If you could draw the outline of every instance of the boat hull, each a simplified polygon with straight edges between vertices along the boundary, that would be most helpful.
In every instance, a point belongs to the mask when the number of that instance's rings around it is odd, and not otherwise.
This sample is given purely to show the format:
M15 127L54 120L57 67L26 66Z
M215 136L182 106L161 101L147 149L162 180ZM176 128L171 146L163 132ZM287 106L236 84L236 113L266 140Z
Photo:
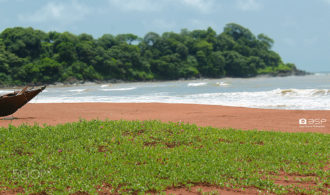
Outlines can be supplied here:
M16 95L11 94L10 96L6 96L6 95L0 97L0 117L6 116L10 115L14 113L23 106L27 103L37 95L45 89L45 86L38 89L26 91L20 94L20 93L14 94Z

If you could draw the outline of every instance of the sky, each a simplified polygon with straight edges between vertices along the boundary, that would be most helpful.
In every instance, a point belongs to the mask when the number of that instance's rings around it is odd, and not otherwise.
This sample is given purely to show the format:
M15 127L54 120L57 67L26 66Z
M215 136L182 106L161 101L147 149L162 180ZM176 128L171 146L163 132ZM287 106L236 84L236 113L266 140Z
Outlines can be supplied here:
M272 49L279 53L285 63L294 63L300 69L312 72L330 72L330 0L0 0L0 33L7 28L19 26L26 27L32 27L46 32L53 31L63 32L68 31L75 34L87 33L97 38L105 34L111 34L132 33L142 37L149 32L163 33L172 31L178 33L185 28L189 30L204 29L211 27L218 33L222 32L225 25L233 22L241 25L251 30L256 35L262 32L276 41Z

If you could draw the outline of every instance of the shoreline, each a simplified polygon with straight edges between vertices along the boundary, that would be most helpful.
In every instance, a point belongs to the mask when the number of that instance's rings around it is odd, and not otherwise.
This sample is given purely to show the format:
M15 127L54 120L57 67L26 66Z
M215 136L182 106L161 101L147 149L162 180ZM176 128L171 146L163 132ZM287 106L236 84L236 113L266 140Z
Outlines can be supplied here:
M189 80L193 81L211 79L226 79L230 78L235 79L239 79L260 78L274 78L279 77L279 78L283 77L298 76L296 77L308 76L318 74L318 73L304 71L307 73L303 74L287 73L281 74L283 73L273 74L272 73L266 74L259 74L255 76L249 77L232 77L210 78L206 77L192 78L182 78L174 80L146 80L127 81L118 79L106 80L84 81L83 80L79 81L80 80L73 82L57 82L49 84L40 83L38 84L28 84L20 86L21 85L0 85L0 88L5 89L14 89L21 88L27 86L40 86L45 85L48 87L66 87L83 85L104 84L120 84L141 83L162 82L190 81Z
M193 124L200 126L209 126L219 128L231 128L241 130L276 131L287 132L301 132L330 133L330 110L290 110L268 109L222 106L213 105L191 104L159 103L29 103L12 115L17 119L11 120L0 120L0 127L8 127L9 124L16 126L23 124L27 124L32 125L36 123L43 126L43 124L52 125L62 124L70 122L76 122L82 119L90 120L95 119L106 120L159 120L165 122L183 122ZM306 119L308 124L299 124L299 119ZM313 120L313 125L310 121ZM322 123L319 122L323 119Z

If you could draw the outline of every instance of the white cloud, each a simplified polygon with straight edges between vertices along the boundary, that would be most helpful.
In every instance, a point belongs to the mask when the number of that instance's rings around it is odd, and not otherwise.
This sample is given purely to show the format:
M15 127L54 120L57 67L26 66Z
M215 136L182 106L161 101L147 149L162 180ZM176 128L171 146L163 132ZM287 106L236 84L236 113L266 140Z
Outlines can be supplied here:
M78 1L74 0L73 0L68 3L54 2L49 2L38 10L33 13L29 14L21 14L18 16L21 21L38 23L51 22L55 22L63 24L69 24L83 19L86 15L90 13L90 8L82 4L78 3Z
M215 5L214 2L214 0L181 0L181 1L183 4L188 6L191 7L195 8L204 13L208 13L212 11Z
M262 7L262 5L258 2L256 1L258 0L237 0L237 5L238 9L245 11L256 11L261 9Z
M162 7L162 1L144 0L109 0L109 3L114 6L124 11L142 11L140 12L147 11L157 11L161 9Z

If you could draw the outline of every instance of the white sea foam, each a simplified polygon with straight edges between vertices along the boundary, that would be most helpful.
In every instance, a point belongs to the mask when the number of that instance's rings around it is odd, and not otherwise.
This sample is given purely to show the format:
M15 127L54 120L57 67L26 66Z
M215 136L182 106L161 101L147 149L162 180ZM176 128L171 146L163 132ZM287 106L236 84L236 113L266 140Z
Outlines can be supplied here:
M31 101L33 103L49 103L64 102L68 103L81 102L152 102L175 103L207 104L212 105L222 105L248 107L263 108L286 109L330 110L330 86L328 81L330 81L330 75L312 75L303 77L259 78L239 79L233 78L211 79L199 81L194 80L188 81L155 82L115 84L101 84L53 87L46 88L48 92L43 92ZM12 92L11 89L0 89L2 93Z
M293 97L307 97L324 96L330 96L330 90L328 89L277 89L272 91L278 95Z
M67 91L71 92L79 92L79 93L87 90L85 89L74 89L70 90Z
M128 87L126 88L118 88L104 89L99 89L102 91L124 91L133 90L137 88L135 87Z
M13 92L15 90L0 90L0 94L5 94Z
M206 93L191 95L184 98L183 99L192 101L196 100L196 103L205 104L225 105L234 106L265 108L292 109L315 109L319 110L330 109L330 91L326 89L274 89L276 90L253 92L236 92L214 93Z
M204 86L208 84L205 82L200 82L198 83L188 83L187 86L189 87L193 87Z
M230 92L208 93L177 95L166 92L162 92L145 94L135 95L107 96L95 95L75 97L63 96L50 97L40 96L32 103L47 103L51 102L56 103L89 102L152 102L175 103L186 103L199 104L220 105L237 106L246 107L265 108L284 109L330 110L330 104L328 103L330 98L330 93L328 89L275 89L275 90L252 92Z
M325 76L330 75L330 73L328 72L322 72L320 73L314 73L315 76Z
M231 84L224 82L216 82L216 85L219 86L229 86Z

